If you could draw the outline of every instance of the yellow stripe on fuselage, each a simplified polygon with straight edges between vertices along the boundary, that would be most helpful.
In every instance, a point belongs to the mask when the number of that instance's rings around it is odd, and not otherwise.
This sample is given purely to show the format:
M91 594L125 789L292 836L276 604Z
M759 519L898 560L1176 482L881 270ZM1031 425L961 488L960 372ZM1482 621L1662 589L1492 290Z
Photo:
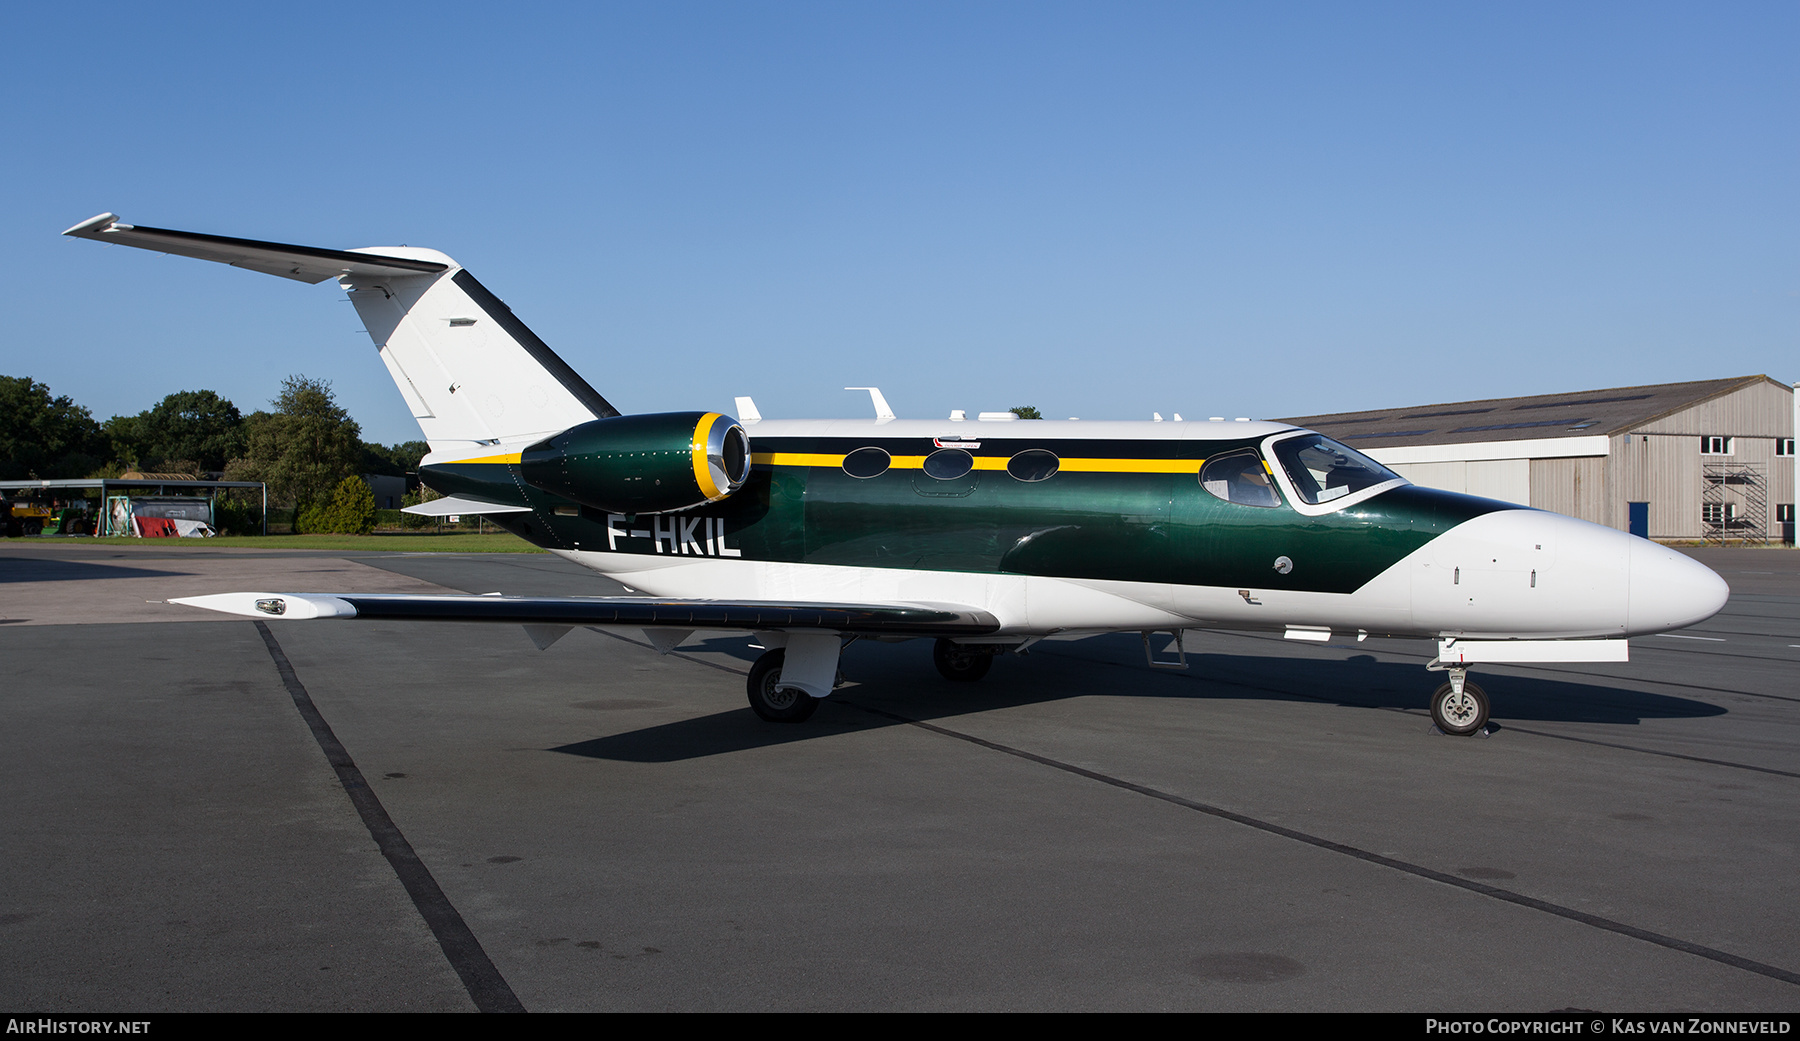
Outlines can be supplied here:
M1114 459L1092 458L1062 458L1059 465L1059 472L1091 472L1196 474L1205 459Z
M1205 459L1157 459L1071 458L1066 457L1059 460L1059 472L1148 473L1196 474ZM766 466L824 467L841 467L845 458L843 454L819 453L789 453L773 452L752 454L752 464ZM974 458L975 470L1005 471L1010 457L992 456ZM889 463L892 469L921 469L926 456L892 456Z
M800 466L817 466L838 467L842 465L845 454L780 453L752 453L752 465Z
M519 464L521 460L521 453L516 451L509 453L461 459L435 461L430 465L496 464Z
M1204 459L1139 459L1062 457L1059 462L1059 472L1150 473L1187 474L1197 472ZM845 454L827 453L774 453L752 453L752 464L766 466L842 467ZM522 461L519 451L494 455L440 461L432 465L518 464ZM1005 471L1010 457L978 456L973 461L973 470ZM921 469L926 455L896 456L890 456L890 469ZM697 459L695 468L697 483L703 478L700 463ZM702 448L694 451L703 460ZM705 472L703 477L710 478L710 472Z

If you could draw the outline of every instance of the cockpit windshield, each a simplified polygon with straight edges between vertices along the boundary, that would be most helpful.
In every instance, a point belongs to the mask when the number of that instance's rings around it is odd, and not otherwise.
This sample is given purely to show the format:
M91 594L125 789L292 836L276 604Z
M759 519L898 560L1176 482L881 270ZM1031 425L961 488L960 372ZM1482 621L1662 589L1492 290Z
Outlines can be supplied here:
M1315 505L1327 503L1380 483L1400 479L1396 474L1364 455L1321 435L1308 434L1276 442L1272 448L1302 501Z

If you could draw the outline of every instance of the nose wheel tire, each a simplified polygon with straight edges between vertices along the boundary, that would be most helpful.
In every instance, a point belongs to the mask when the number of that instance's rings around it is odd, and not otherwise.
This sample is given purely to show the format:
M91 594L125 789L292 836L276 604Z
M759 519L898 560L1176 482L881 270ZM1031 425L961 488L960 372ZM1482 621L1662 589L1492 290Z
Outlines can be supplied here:
M1466 736L1475 734L1485 727L1489 718L1489 704L1486 693L1477 685L1465 678L1460 695L1455 690L1453 684L1446 682L1433 695L1430 706L1431 717L1438 729L1449 735Z
M810 717L816 709L819 700L798 689L779 687L785 651L778 648L761 655L753 665L747 683L748 700L753 711L764 721L784 723L799 723Z
M985 676L991 667L993 658L992 654L963 647L950 640L940 638L935 642L933 650L933 661L940 674L947 679L961 682L976 681Z

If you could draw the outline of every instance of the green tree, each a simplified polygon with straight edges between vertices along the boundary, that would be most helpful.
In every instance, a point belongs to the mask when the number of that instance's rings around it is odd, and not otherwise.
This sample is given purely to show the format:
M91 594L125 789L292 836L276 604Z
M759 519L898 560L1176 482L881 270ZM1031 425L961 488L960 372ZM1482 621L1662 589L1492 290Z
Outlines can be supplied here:
M238 536L257 535L261 533L263 520L260 496L255 490L227 489L216 499L215 526L221 534Z
M132 416L116 415L101 424L102 436L108 441L111 451L110 457L115 465L107 467L121 472L140 468L140 462L143 456L142 445L144 437L141 431L142 414ZM142 468L156 469L145 463Z
M329 532L329 520L326 504L314 502L298 509L293 520L292 529L294 534L317 534Z
M282 393L272 402L273 412L254 412L244 420L245 454L226 466L228 478L267 482L272 502L295 506L325 505L339 483L358 472L363 450L359 427L335 401L329 382L296 375L284 380Z
M1041 420L1043 417L1039 409L1034 406L1015 406L1009 410L1021 419L1030 420Z
M361 473L393 476L402 476L416 472L423 457L430 450L426 441L411 441L388 446L370 443L364 443L361 467Z
M303 530L345 534L368 534L373 530L376 510L372 489L361 476L350 476L340 482L333 491L329 504L309 508Z
M222 471L230 460L244 454L244 419L234 404L210 390L171 393L154 407L133 417L115 416L104 425L117 457L142 469L156 470L171 469L171 464L188 463L201 472Z
M27 377L0 376L0 479L48 479L83 476L106 462L107 445L88 409L74 404L68 396L52 397L48 387Z

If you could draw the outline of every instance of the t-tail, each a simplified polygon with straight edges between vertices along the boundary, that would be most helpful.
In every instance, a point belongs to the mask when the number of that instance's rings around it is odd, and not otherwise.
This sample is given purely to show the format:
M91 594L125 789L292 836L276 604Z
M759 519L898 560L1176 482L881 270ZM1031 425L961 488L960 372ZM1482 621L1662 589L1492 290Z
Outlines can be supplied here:
M68 229L66 235L213 261L314 284L334 277L348 293L392 378L435 453L455 458L468 455L479 446L528 444L591 421L621 414L469 273L440 251L407 247L371 247L345 251L135 226L107 212Z

